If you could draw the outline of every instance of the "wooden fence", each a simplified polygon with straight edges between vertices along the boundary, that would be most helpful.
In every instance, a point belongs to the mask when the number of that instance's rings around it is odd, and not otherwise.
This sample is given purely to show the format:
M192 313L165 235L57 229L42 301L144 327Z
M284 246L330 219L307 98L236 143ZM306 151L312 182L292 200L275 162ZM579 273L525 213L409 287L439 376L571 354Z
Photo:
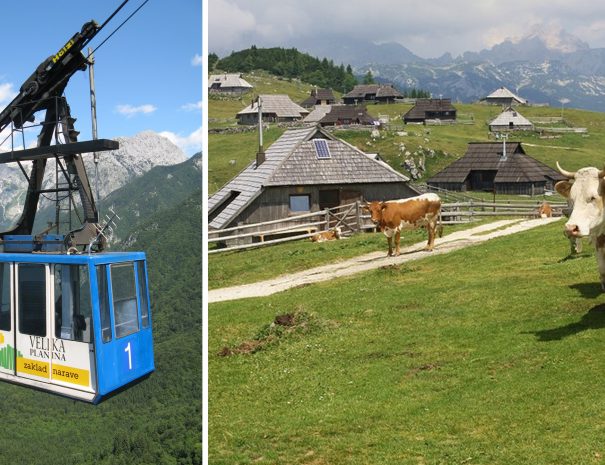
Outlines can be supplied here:
M246 249L309 238L318 233L339 227L343 236L349 236L355 232L368 231L376 231L376 226L371 222L369 214L364 212L360 201L353 203L319 211L261 223L242 225L208 232L209 254ZM443 203L440 221L443 225L465 223L488 217L515 217L536 218L541 201L507 201L493 202L469 200L468 201ZM560 216L567 205L563 203L550 203L553 210L553 216Z
M360 202L353 203L319 211L266 222L239 226L218 230L212 230L208 232L209 254L230 250L237 250L301 239L308 238L320 232L339 227L345 237L365 228ZM216 244L216 248L210 248L211 244Z

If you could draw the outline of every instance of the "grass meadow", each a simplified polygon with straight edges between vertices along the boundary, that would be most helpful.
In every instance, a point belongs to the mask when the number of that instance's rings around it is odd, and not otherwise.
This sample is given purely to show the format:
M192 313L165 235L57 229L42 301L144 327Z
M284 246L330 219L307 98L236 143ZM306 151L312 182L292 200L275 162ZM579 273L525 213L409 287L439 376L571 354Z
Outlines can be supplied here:
M588 243L579 258L567 259L568 243L561 234L561 221L526 232L493 240L463 250L319 284L309 285L268 297L209 304L209 437L210 463L217 464L569 464L603 463L605 446L605 296L601 295L595 259ZM292 326L271 325L278 315L290 315ZM248 252L230 255L233 262L245 260Z
M387 240L382 232L373 233L355 234L343 240L319 243L308 240L293 241L245 251L222 252L208 256L208 288L213 289L240 285L258 281L270 279L286 274L299 272L313 267L330 264L372 252L381 251L386 255L388 248ZM427 241L427 234L424 228L411 231L405 231L401 236L401 248ZM444 226L443 234L447 235L465 228L474 227L496 219L475 221L469 224L449 225Z

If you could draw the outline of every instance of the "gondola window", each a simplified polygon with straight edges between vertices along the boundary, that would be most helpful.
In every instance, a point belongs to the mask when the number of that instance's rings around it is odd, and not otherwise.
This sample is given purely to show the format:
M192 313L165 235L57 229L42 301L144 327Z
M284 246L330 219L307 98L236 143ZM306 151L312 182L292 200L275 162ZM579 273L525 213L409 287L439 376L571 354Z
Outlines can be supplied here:
M108 342L112 340L112 336L109 301L109 293L107 281L106 266L102 265L98 265L96 267L98 294L99 292L99 304L101 325L102 337L103 342Z
M18 280L19 288L18 296L19 320L19 331L24 334L46 337L46 274L45 265L33 264L20 264L18 268Z
M141 313L142 327L145 328L149 327L149 315L148 310L147 285L145 277L145 265L143 261L138 261L137 264L138 281L139 285L139 291L141 306Z
M114 319L116 338L123 337L138 331L139 327L137 303L137 291L136 287L134 263L126 263L128 264L111 265L111 276Z
M10 265L7 263L0 263L0 330L7 331L11 331L11 325L10 284Z
M55 337L75 341L90 343L92 334L92 316L90 294L90 288L87 266L55 264L54 269L55 315Z

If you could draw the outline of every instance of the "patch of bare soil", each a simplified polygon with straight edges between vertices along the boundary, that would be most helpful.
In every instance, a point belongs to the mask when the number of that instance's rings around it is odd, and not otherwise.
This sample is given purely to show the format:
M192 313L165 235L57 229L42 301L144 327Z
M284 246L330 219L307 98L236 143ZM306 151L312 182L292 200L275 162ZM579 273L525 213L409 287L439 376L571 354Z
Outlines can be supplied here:
M266 325L251 339L243 342L233 347L225 346L219 351L217 355L223 357L235 355L242 355L255 353L263 349L295 334L307 334L327 326L328 324L317 317L302 310L298 310L292 313L288 313L277 315L272 323Z

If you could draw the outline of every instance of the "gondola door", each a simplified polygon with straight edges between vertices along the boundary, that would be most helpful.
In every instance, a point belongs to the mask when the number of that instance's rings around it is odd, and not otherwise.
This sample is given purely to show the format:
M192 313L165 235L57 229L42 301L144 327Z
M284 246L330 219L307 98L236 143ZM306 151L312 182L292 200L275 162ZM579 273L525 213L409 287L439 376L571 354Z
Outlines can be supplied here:
M16 323L15 333L16 357L16 374L20 377L42 382L48 383L50 379L51 367L51 355L49 333L50 284L49 266L45 264L31 263L18 263L15 267L15 291Z
M94 365L94 350L92 324L92 307L90 294L89 269L87 265L55 264L52 268L52 298L53 306L51 314L52 320L52 331L51 340L52 348L51 359L52 363L51 382L57 385L91 392L95 392L96 380Z
M91 362L94 358L91 326L90 291L87 276L87 266L81 265L21 263L16 266L15 292L16 296L16 370L19 377L48 383L47 389L65 393L65 388L94 392L95 378ZM53 384L60 388L52 388Z

